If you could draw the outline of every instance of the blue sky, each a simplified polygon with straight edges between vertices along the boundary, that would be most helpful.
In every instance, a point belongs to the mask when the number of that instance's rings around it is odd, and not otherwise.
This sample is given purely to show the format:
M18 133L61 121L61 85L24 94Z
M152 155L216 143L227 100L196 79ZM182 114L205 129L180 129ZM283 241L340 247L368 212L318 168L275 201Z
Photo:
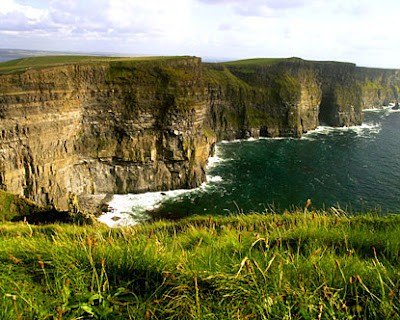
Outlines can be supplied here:
M299 57L312 60L332 60L353 62L365 66L400 68L400 18L400 2L393 0L218 0L42 0L2 0L0 8L0 48L96 52L107 52L154 55L189 55L228 58L281 57Z

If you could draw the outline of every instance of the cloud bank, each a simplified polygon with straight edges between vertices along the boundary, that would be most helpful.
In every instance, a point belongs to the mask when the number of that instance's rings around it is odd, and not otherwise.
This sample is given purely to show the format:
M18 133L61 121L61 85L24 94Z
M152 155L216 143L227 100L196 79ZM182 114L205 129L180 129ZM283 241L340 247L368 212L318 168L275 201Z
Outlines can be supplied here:
M370 0L172 0L87 0L83 1L73 0L68 1L54 0L3 0L0 10L0 47L47 50L105 52L163 55L190 55L234 58L299 56L306 59L351 61L361 65L389 67L400 67L400 61L397 61L397 52L400 48L397 39L400 29L400 24L397 14L400 4L393 0L382 0L378 2Z

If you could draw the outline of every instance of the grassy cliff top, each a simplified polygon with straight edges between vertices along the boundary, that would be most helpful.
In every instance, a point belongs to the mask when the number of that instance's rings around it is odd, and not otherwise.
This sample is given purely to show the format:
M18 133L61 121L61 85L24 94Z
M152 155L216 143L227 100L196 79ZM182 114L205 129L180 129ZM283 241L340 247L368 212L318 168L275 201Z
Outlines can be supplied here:
M77 64L105 63L127 61L157 61L188 58L188 56L166 56L144 57L117 57L95 56L71 55L61 55L59 56L45 56L25 58L7 61L0 64L0 74L8 74L32 69L36 69L55 66Z
M222 64L233 67L256 67L269 66L274 65L281 62L294 63L300 63L298 62L317 64L327 64L353 65L355 64L346 62L328 61L320 61L304 60L300 58L296 57L291 57L289 58L259 58L231 61L222 63Z
M137 226L114 229L99 224L82 226L67 224L31 225L27 222L10 223L6 221L0 224L0 319L213 319L399 319L400 301L400 215L375 216L369 215L351 217L340 209L330 208L326 212L299 208L280 214L268 211L259 214L205 217L195 216L174 222L156 221ZM11 211L20 215L30 212L25 199L0 191L0 197L3 213Z
M237 319L399 319L400 301L399 288L400 216L375 217L363 216L350 218L334 209L331 213L299 210L280 215L270 213L224 217L195 217L175 222L160 221L130 228L110 229L105 226L52 225L34 226L24 223L0 223L0 319L9 319Z
M190 56L170 56L136 57L117 57L97 56L75 55L61 55L57 56L43 56L24 58L12 60L0 63L0 75L21 72L31 69L36 69L48 67L76 64L111 63L113 62L134 61L162 61L176 59L182 59L193 58ZM260 58L231 61L217 64L224 65L228 67L241 68L251 68L267 66L271 66L281 62L285 62L292 63L301 62L321 64L349 64L351 63L327 61L310 61L295 57L289 58ZM212 65L215 63L206 63Z
M298 61L303 59L297 58L255 58L253 59L248 59L233 61L224 62L223 64L231 66L267 66L275 64L279 62L286 61Z

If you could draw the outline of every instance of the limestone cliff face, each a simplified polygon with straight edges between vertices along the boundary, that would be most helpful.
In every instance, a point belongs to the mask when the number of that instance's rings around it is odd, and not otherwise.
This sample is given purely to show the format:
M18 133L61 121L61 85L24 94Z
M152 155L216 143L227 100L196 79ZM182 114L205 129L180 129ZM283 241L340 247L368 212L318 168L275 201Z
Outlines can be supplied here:
M205 76L207 80L209 103L212 115L211 126L216 132L219 139L226 139L265 136L275 137L280 136L289 136L300 137L302 133L318 126L318 107L321 101L321 93L320 84L309 68L300 68L294 65L279 64L271 66L253 66L239 67L227 65L221 66L209 64L205 68Z
M184 57L150 60L134 60L75 64L34 69L0 76L0 187L10 192L24 195L28 198L41 204L53 204L62 209L96 210L107 194L149 191L196 187L206 180L207 159L213 152L215 143L220 140L265 136L287 136L298 137L321 124L337 126L360 124L362 120L362 109L397 101L400 83L399 71L358 68L352 64L325 62L308 62L296 58L273 61L267 60L220 64L202 64L199 58Z
M253 136L290 136L299 137L303 133L316 128L320 124L334 126L341 126L360 125L362 121L362 110L368 108L376 108L398 101L400 87L400 71L394 70L359 68L350 63L326 62L316 62L306 61L296 58L277 61L260 60L255 62L251 60L218 65L212 64L205 65L204 78L208 79L209 101L213 115L212 125L219 138L229 139Z
M400 71L398 70L377 69L369 68L357 68L356 76L358 81L360 84L362 93L361 97L362 109L379 108L384 105L388 105L390 103L394 103L398 102L400 87Z
M14 193L22 194L30 199L42 204L53 203L63 210L76 205L78 196L81 209L92 209L90 201L85 201L88 195L95 195L197 187L205 180L205 167L215 141L215 135L206 131L204 124L207 112L202 89L202 68L200 59L196 58L180 59L55 67L0 77L1 102L0 183L4 189Z
M312 63L317 75L321 82L322 97L319 109L319 120L321 124L332 126L342 126L359 125L362 121L361 90L356 78L356 65L347 63L327 62L323 63L315 62Z
M206 65L205 74L209 79L210 104L214 114L213 125L219 137L229 139L233 137L240 138L248 136L288 136L299 137L304 133L317 127L320 123L328 125L337 126L360 124L362 120L361 88L356 77L356 68L354 64L334 63L321 63L304 61L300 59L294 58L273 63L261 64L248 63L217 65Z

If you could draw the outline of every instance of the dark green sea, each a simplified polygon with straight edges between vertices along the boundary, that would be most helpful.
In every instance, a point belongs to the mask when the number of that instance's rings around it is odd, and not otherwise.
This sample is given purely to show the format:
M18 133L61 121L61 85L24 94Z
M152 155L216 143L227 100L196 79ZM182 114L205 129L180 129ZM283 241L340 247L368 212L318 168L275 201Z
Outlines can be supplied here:
M270 211L281 212L288 208L301 207L310 199L315 208L339 207L354 213L364 213L370 210L377 210L383 213L400 213L400 113L385 107L381 110L365 111L363 125L345 128L320 127L316 130L305 135L300 139L287 138L273 139L245 140L230 142L222 142L218 144L215 157L211 158L208 173L208 182L195 190L179 190L164 192L153 192L140 195L115 195L110 204L111 212L101 218L106 221L113 217L119 217L118 224L129 224L135 221L145 219L151 215L176 218L194 214L207 215L226 214L240 212L244 213Z

